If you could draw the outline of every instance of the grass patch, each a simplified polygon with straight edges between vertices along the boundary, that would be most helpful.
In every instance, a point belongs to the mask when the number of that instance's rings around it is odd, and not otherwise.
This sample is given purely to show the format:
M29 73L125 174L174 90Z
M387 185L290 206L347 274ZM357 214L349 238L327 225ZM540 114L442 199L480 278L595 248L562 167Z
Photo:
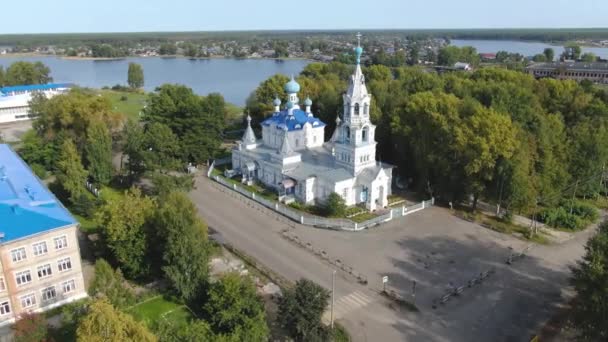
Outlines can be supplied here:
M146 103L147 96L145 93L131 92L125 92L110 90L102 90L101 95L109 99L111 103L114 110L123 114L128 118L136 120L139 120L139 114L143 109Z
M83 216L75 214L72 214L78 221L80 224L80 230L85 233L89 234L91 233L95 233L98 231L99 227L95 221L91 218L87 218Z
M360 223L377 217L378 215L375 214L371 212L367 212L367 211L349 218L351 220L355 222Z
M347 342L351 341L349 334L343 326L336 322L334 322L334 327L332 333L331 332L333 342Z
M544 234L540 232L537 234L532 234L529 228L508 222L491 216L481 215L481 224L486 227L495 231L508 234L514 235L518 235L522 236L526 240L540 244L547 244L550 242Z
M172 323L177 324L187 323L192 318L192 314L190 312L184 305L168 300L162 296L158 296L131 307L127 312L130 314L136 319L143 322L147 325L150 326L163 317L163 316Z

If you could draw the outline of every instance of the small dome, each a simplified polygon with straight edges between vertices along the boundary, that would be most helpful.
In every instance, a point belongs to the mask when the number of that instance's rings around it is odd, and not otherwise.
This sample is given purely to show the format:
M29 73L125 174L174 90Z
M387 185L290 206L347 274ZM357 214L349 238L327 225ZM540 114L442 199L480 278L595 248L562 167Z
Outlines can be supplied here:
M304 102L304 105L307 106L312 106L312 101L308 96Z
M359 46L354 49L355 53L357 56L361 56L363 52L363 48Z
M288 101L286 105L288 109L292 109L294 106L293 102L289 101Z
M292 77L291 80L286 84L284 88L285 92L289 94L296 93L300 91L300 86L295 80L292 75Z
M281 105L281 101L278 97L274 99L273 103L275 106L279 106Z

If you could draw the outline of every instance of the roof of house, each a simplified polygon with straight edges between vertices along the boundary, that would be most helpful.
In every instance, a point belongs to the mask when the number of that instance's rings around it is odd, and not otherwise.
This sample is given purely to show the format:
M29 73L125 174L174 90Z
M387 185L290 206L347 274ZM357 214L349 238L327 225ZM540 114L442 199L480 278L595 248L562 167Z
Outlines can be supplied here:
M25 85L12 86L4 87L0 88L0 93L5 94L16 92L27 92L36 91L49 90L63 88L69 88L74 85L67 83L47 83L49 84Z
M23 160L6 144L0 144L0 233L4 234L0 242L7 242L51 230L77 224L76 220L41 182Z
M294 131L303 129L304 124L308 122L313 128L326 126L324 122L300 109L297 108L289 110L285 110L278 112L273 113L270 117L266 118L261 124L265 126L275 125L281 129L287 128L288 131Z
M558 69L562 68L565 70L595 71L608 71L608 63L604 62L551 62L547 63L534 63L527 67L527 69L533 69L531 70L540 69Z

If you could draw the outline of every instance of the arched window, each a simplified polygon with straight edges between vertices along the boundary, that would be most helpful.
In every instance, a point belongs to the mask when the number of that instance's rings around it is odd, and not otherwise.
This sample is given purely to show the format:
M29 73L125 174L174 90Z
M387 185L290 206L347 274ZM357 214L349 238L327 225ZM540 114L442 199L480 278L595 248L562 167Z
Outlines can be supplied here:
M360 113L360 108L358 103L355 103L354 109L354 113L355 115L359 115Z
M346 142L350 142L350 130L348 126L345 126L344 132L345 138L345 140Z
M362 142L368 142L369 134L369 127L367 126L362 129Z
M364 105L364 107L363 114L366 115L370 114L369 113L369 106L366 102Z

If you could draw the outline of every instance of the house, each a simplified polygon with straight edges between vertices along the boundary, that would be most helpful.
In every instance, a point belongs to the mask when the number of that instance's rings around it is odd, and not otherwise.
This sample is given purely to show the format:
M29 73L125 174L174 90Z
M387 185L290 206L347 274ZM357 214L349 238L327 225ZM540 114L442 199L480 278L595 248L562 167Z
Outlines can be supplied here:
M470 64L469 63L457 62L454 64L454 68L457 70L461 70L468 71L472 70L472 68Z
M12 323L24 312L42 312L87 296L83 278L79 246L77 234L78 222L40 181L20 157L6 144L0 144L0 219L0 286L0 326Z
M344 107L342 117L338 116L336 120L336 128L330 141L324 142L324 136L326 124L314 116L311 110L312 100L308 97L301 108L299 99L300 85L292 78L285 86L285 91L288 95L286 105L281 107L282 101L278 98L274 100L274 112L262 122L262 139L257 139L253 131L249 117L244 135L232 152L233 173L240 174L243 183L259 182L277 191L284 202L297 201L308 204L321 203L332 193L337 193L345 200L346 205L362 205L371 211L387 206L392 184L392 166L376 160L375 126L370 119L370 108L371 96L367 90L360 64L363 49L359 46L355 49L357 64L354 72L351 76L348 90L343 96Z

